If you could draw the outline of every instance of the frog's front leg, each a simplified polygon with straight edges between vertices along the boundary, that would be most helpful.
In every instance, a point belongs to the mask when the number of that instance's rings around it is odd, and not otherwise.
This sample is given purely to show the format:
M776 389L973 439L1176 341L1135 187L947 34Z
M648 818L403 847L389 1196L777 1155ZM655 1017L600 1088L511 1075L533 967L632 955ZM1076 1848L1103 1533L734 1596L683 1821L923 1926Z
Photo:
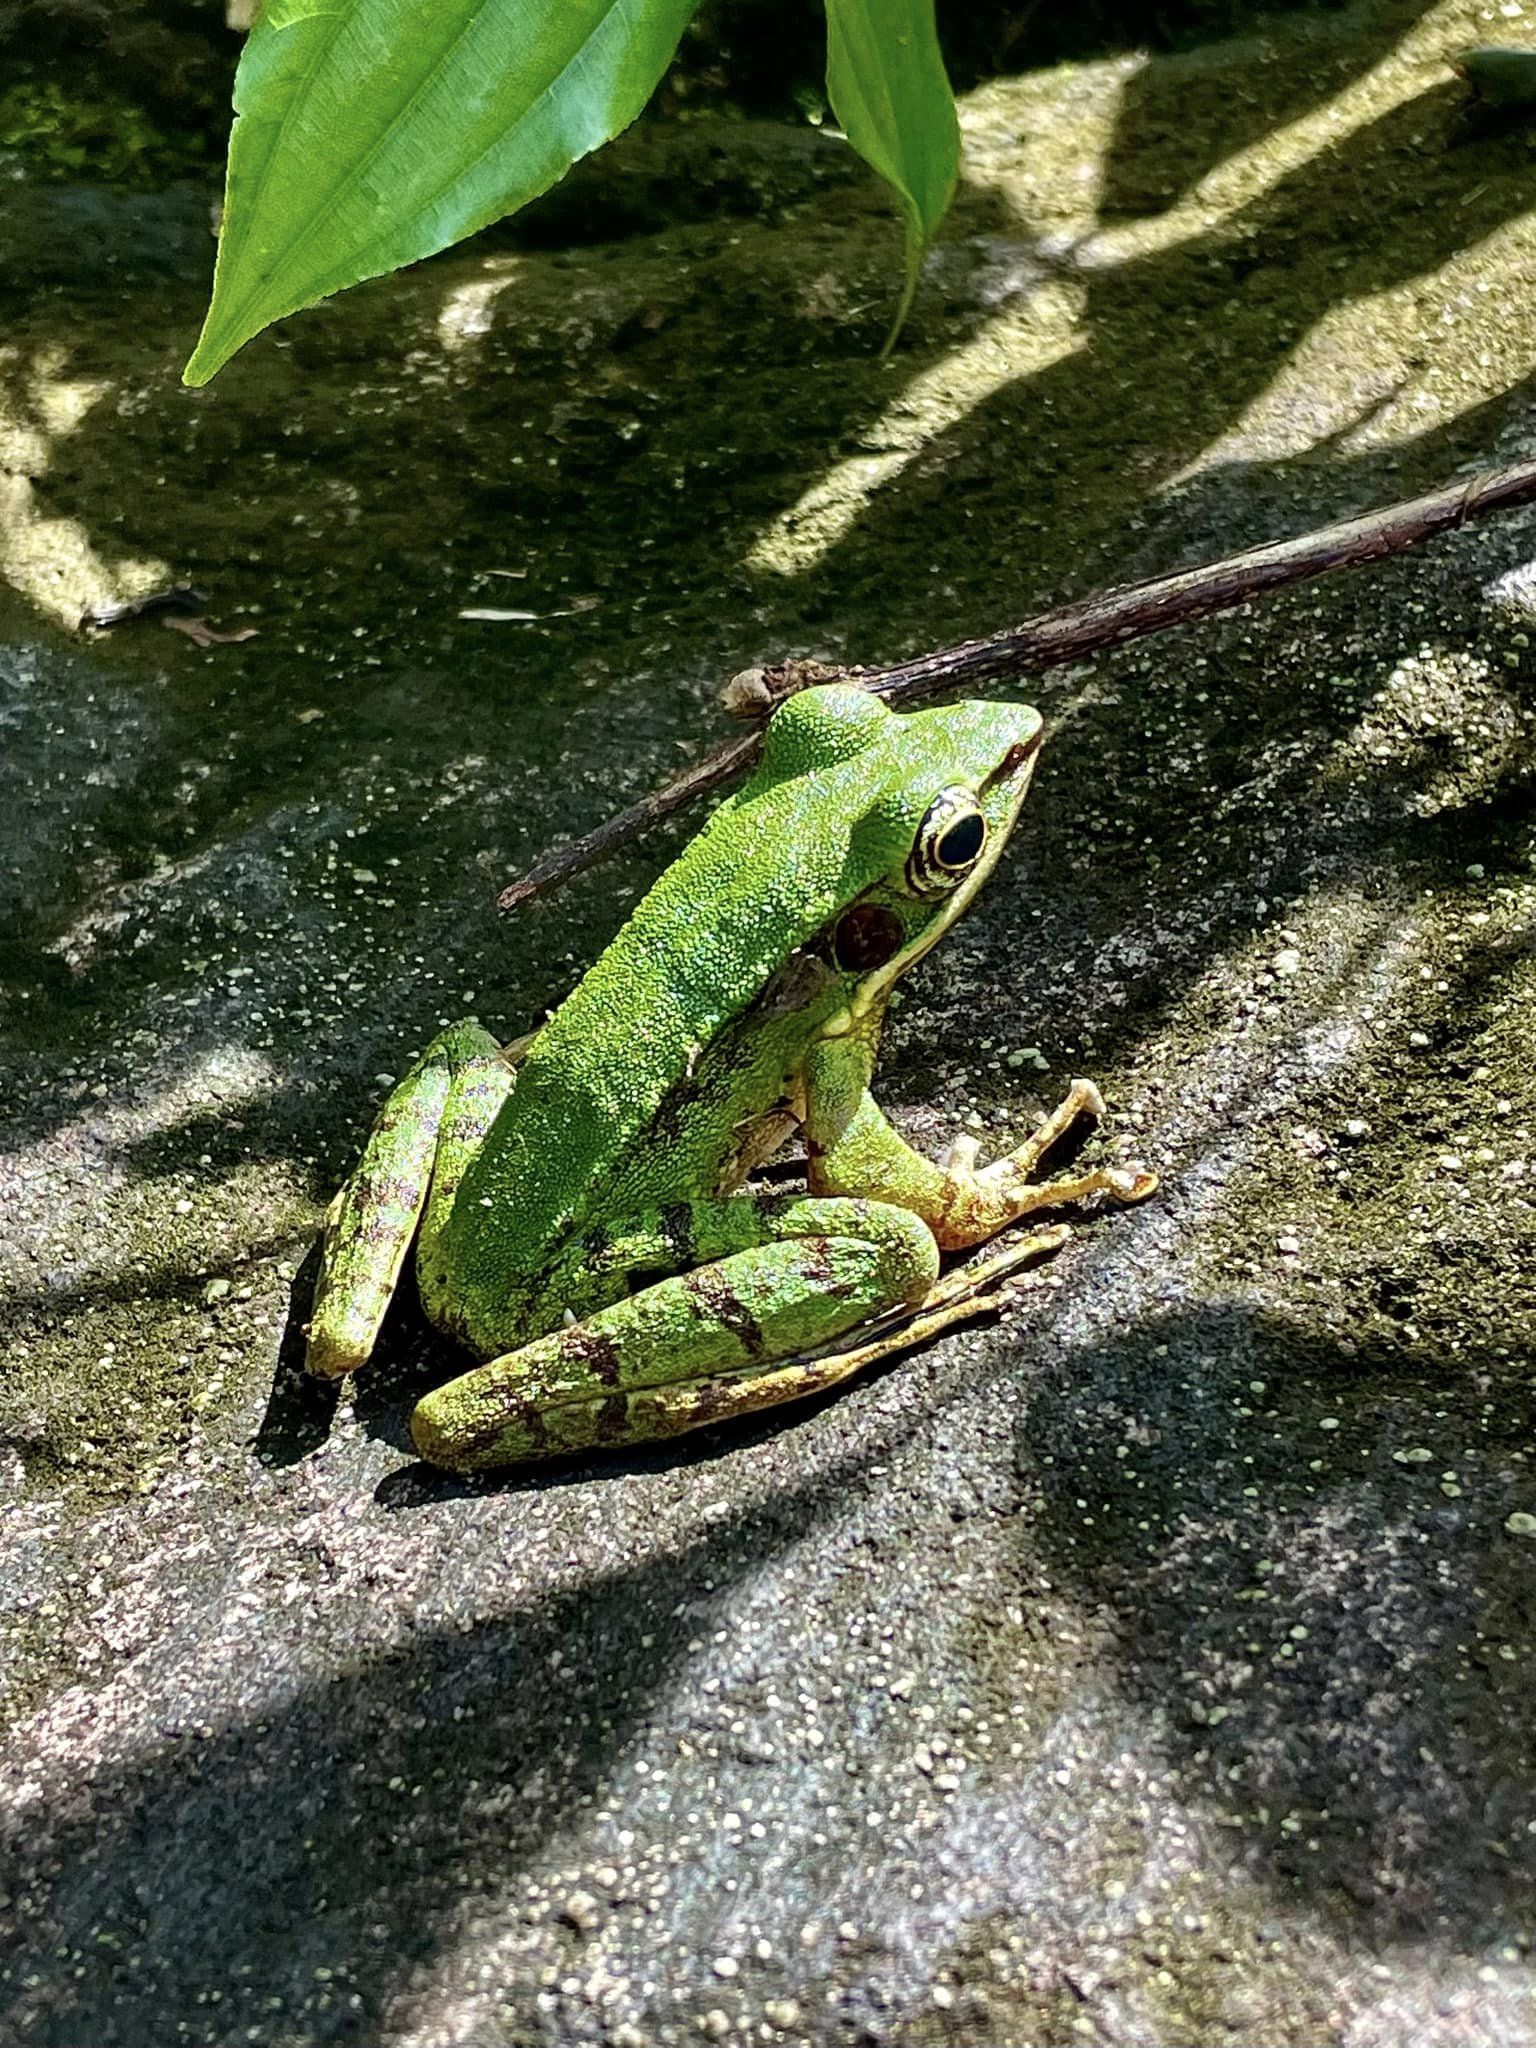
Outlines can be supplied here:
M912 1212L879 1201L740 1198L686 1204L606 1230L589 1254L613 1272L616 1260L634 1275L666 1265L691 1265L454 1380L424 1397L412 1415L412 1434L423 1458L451 1469L466 1470L657 1439L817 1392L854 1369L842 1360L803 1357L864 1323L923 1302L938 1275L939 1252L928 1226Z
M311 1316L306 1365L315 1374L336 1378L360 1367L369 1357L430 1194L429 1232L434 1215L445 1213L466 1162L515 1082L510 1063L492 1035L477 1024L465 1021L440 1033L392 1091L375 1122L359 1162L330 1205L325 1218L321 1268Z
M807 1059L804 1124L810 1185L818 1196L852 1192L911 1208L926 1220L942 1250L956 1250L982 1243L1024 1215L1101 1194L1121 1203L1137 1202L1156 1190L1157 1176L1143 1169L1103 1168L1038 1184L1029 1178L1043 1157L1080 1116L1102 1114L1103 1101L1092 1082L1074 1080L1062 1103L1025 1142L986 1168L976 1169L976 1140L957 1138L944 1162L934 1162L907 1145L886 1119L868 1091L869 1047L853 1036L822 1040Z

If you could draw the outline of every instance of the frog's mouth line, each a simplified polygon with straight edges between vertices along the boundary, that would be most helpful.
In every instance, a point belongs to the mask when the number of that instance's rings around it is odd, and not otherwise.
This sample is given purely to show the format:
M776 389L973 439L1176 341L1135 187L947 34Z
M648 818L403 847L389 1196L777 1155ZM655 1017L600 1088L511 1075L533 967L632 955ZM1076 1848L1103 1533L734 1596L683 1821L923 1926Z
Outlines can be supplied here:
M855 989L848 1008L829 1020L822 1033L827 1037L845 1036L887 1000L894 983L943 938L962 917L995 868L1010 840L1039 755L1042 735L1038 730L1031 740L1011 749L993 773L980 785L979 795L986 795L1008 778L1013 784L1004 828L989 833L987 844L975 867L947 901L943 914L935 918L920 936L867 976Z

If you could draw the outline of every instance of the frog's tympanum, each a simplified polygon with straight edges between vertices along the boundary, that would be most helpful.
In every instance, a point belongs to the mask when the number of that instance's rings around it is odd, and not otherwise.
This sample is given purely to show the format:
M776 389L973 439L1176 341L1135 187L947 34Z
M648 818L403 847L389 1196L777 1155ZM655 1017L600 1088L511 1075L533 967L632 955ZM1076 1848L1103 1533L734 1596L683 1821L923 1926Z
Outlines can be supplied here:
M483 1362L420 1400L411 1429L424 1458L460 1470L653 1440L823 1390L877 1357L975 1312L999 1276L1064 1239L1062 1225L1026 1237L978 1266L940 1275L941 1252L982 1244L1021 1217L1093 1196L1135 1202L1156 1185L1151 1173L1111 1167L1037 1185L1031 1172L1077 1117L1102 1111L1096 1088L1079 1080L1033 1137L985 1169L965 1137L937 1164L907 1146L868 1092L892 986L968 908L1008 840L1033 770L1042 723L1033 709L977 701L900 716L858 688L825 685L788 698L768 723L761 763L656 883L593 967L532 1038L508 1052L472 1022L444 1030L390 1095L356 1169L330 1208L307 1356L311 1371L341 1376L366 1362L411 1243L426 1315ZM776 1195L746 1188L747 1177L798 1127L809 1192Z

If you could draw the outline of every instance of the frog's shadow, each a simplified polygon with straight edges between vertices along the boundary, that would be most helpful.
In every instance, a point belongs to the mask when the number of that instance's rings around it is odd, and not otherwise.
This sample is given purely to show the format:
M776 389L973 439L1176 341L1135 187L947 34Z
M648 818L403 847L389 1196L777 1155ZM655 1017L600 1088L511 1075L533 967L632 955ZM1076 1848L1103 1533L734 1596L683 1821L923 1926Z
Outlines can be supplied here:
M320 1269L321 1242L317 1235L290 1283L287 1310L264 1414L255 1439L255 1455L261 1464L280 1469L296 1464L319 1449L329 1436L340 1400L341 1383L317 1378L305 1370L307 1326Z
M680 1439L473 1476L451 1474L418 1459L383 1476L374 1492L383 1508L399 1513L468 1497L537 1492L708 1463L731 1450L749 1450L806 1421L848 1391L839 1385L820 1394L689 1433ZM408 1414L422 1395L466 1368L466 1355L432 1328L422 1311L413 1278L406 1272L386 1315L368 1372L354 1383L353 1412L365 1435L413 1455ZM319 1380L305 1370L306 1331L321 1262L318 1239L290 1284L288 1311L264 1414L255 1439L255 1455L265 1465L283 1469L313 1455L328 1438L341 1402L343 1382ZM899 1349L858 1374L859 1384L872 1384L904 1359Z

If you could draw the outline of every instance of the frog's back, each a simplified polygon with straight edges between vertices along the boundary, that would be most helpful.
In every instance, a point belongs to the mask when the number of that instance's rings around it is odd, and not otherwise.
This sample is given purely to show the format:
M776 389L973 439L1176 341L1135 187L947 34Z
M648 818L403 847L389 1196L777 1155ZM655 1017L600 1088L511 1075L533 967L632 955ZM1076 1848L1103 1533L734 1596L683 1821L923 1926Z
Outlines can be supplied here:
M539 1034L518 1076L517 1088L460 1185L451 1226L462 1271L491 1285L536 1274L550 1249L596 1207L620 1164L652 1133L663 1100L794 949L818 931L878 870L886 855L860 827L868 816L866 751L895 717L876 701L855 690L819 690L797 726L781 711L772 723L763 768L724 804L636 908L632 917Z

